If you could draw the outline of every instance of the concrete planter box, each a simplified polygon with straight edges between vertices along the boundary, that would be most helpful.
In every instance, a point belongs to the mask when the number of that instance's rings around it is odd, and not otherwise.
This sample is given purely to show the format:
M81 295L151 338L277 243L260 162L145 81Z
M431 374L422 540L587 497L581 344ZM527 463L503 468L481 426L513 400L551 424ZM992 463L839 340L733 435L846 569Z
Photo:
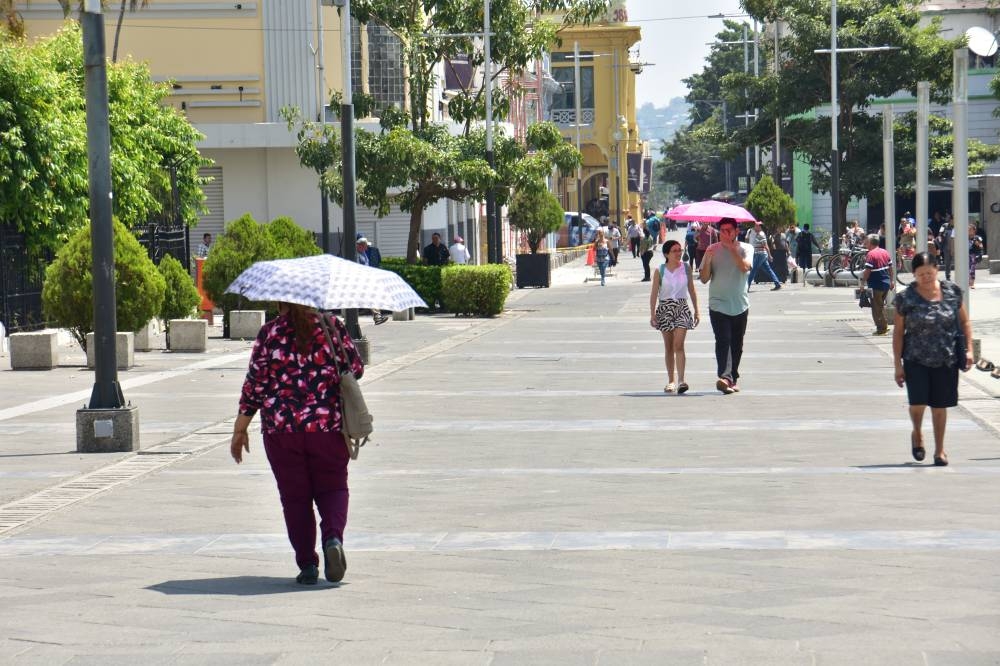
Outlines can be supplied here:
M50 370L58 366L58 334L56 330L42 330L44 331L16 333L9 336L10 345L11 365L12 370Z
M406 321L413 320L414 316L414 308L410 308L406 310L393 312L392 317L393 321Z
M134 341L134 350L138 352L148 352L154 349L159 349L157 337L162 331L161 325L158 320L153 319L135 334Z
M117 369L122 370L127 370L134 366L134 334L131 332L117 332L115 340L116 352L116 361ZM95 354L94 356L95 337L95 333L88 333L87 338L87 362L88 368L94 369L95 365Z
M229 313L230 320L229 333L228 337L231 339L255 339L264 323L265 323L265 310L234 310Z
M169 322L168 347L171 351L180 352L205 352L207 348L207 334L208 322L203 319L176 319Z

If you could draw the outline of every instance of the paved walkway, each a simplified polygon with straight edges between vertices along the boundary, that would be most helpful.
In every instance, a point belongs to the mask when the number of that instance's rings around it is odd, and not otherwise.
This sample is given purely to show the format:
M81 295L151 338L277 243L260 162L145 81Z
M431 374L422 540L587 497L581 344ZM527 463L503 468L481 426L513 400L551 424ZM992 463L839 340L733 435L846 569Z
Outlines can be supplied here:
M962 406L949 413L949 469L910 461L904 392L893 385L887 338L872 338L868 311L858 310L849 290L790 286L778 292L753 290L741 394L725 397L714 391L712 336L707 320L689 336L689 395L665 396L661 342L648 325L648 290L637 262L628 256L603 289L578 262L556 270L553 288L513 293L506 314L491 321L437 316L367 328L375 357L363 383L376 419L377 437L352 467L352 509L346 537L349 567L343 586L297 587L274 485L257 435L245 465L236 467L227 455L228 432L250 345L214 338L206 355L141 353L139 367L121 374L126 397L140 407L144 451L140 455L74 453L74 413L93 381L82 362L50 372L0 372L0 663L309 664L321 662L407 664L1000 664L1000 440L996 410L1000 381L974 370L962 378ZM981 274L971 309L985 357L1000 360L1000 280Z

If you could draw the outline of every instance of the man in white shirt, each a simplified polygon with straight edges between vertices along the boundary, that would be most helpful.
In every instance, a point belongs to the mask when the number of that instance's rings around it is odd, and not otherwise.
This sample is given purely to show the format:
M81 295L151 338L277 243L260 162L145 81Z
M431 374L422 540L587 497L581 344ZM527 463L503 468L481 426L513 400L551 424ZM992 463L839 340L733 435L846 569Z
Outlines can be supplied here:
M453 243L449 248L450 257L453 263L463 265L468 263L471 257L464 243L464 239L461 236L457 235L453 239Z

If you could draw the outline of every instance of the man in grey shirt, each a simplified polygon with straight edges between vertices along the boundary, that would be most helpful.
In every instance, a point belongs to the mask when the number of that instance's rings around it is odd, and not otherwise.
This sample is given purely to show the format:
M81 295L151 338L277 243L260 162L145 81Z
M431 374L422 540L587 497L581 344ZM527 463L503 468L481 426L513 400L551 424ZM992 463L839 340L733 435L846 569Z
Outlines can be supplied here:
M743 348L743 340L747 324L749 305L747 273L751 270L754 253L752 245L737 242L737 222L731 218L723 218L719 223L720 242L714 243L706 250L701 266L699 277L703 283L709 283L709 315L716 341L715 350L718 370L716 388L725 395L738 392L739 366Z

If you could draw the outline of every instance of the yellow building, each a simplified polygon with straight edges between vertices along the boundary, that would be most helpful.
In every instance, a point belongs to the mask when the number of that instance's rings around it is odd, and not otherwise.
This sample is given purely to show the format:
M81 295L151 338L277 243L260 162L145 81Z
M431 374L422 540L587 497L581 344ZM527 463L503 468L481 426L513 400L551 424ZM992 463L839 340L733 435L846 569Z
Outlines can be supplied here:
M556 93L547 117L559 126L564 137L574 145L578 142L583 158L579 190L576 177L562 179L559 195L565 210L575 211L606 207L611 221L620 224L628 213L638 220L641 213L640 175L644 146L640 140L636 116L635 82L642 65L630 61L630 50L641 38L640 28L629 24L624 0L617 0L604 21L588 26L569 27L559 32L563 44L552 47L551 70L553 78L561 84L561 92ZM580 95L576 100L575 85L579 73ZM631 175L627 156L633 154Z
M225 222L248 212L262 222L284 214L309 230L320 231L320 195L317 174L301 167L294 150L297 141L280 114L284 106L298 107L308 119L335 120L326 105L331 91L343 89L341 20L335 7L323 7L322 0L278 0L251 2L213 2L206 0L152 0L147 7L125 13L118 44L118 60L130 58L148 63L154 80L173 82L167 103L182 111L206 138L198 144L201 153L216 163L204 173L214 179L205 189L209 212L190 235L195 244L204 232L219 233ZM353 24L352 82L385 104L403 103L405 81L398 41L382 27ZM384 256L405 256L410 215L395 210L380 220L372 212L358 207L356 228L379 246ZM57 1L19 0L13 5L23 18L28 39L54 33L66 20ZM426 231L465 231L463 206L443 201L424 214ZM110 2L105 9L107 54L112 57L119 3ZM336 235L342 220L340 209L331 205L331 228ZM377 121L357 123L359 127L377 130Z

